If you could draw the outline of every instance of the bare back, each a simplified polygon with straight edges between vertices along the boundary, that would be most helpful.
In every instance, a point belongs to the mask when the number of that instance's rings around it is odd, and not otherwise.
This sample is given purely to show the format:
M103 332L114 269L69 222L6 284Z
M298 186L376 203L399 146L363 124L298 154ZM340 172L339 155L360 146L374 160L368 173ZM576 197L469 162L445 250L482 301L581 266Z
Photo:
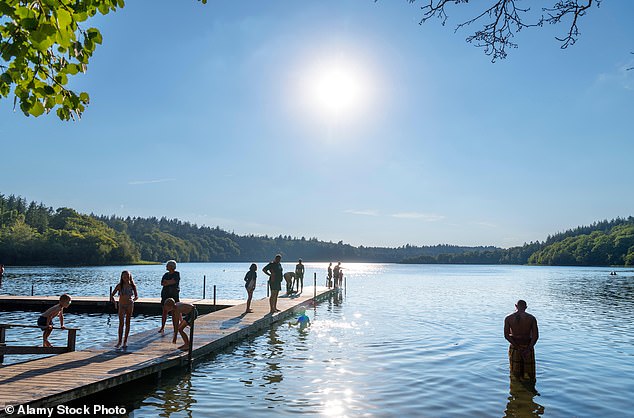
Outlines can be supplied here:
M504 330L506 339L513 343L524 345L528 344L532 341L536 342L538 337L538 331L536 318L531 314L524 312L516 312L505 317Z
M41 314L41 316L48 318L54 318L54 317L59 315L63 308L60 304L57 304L51 307Z

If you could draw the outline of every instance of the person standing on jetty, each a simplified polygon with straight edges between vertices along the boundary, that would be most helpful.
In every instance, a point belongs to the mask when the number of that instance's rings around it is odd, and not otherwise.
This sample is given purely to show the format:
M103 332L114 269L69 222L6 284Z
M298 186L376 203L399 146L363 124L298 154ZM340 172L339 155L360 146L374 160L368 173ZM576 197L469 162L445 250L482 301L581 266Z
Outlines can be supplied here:
M59 299L59 303L51 307L41 314L37 322L38 327L43 331L43 347L52 347L52 346L48 339L53 329L52 321L54 317L58 316L60 321L60 328L65 330L64 321L63 310L71 304L71 296L67 294L62 294Z
M2 284L3 277L4 271L4 265L2 264L0 264L0 287Z
M334 287L336 288L340 286L338 286L339 280L339 276L341 268L341 262L339 261L337 265L337 266L334 267L333 272Z
M510 344L508 354L511 374L517 378L534 382L536 379L535 356L534 347L539 337L537 322L536 318L532 315L526 312L527 304L524 300L518 300L515 305L516 312L507 316L504 321L504 337Z
M303 285L304 271L305 271L303 263L302 265L302 261L301 257L298 261L298 263L295 267L295 274L296 292L300 294L303 290ZM301 292L300 290L300 283L301 284Z
M163 306L168 298L172 298L175 302L179 302L179 293L180 273L176 269L177 265L175 260L169 260L166 264L166 268L167 272L163 275L161 282L162 289L161 294L161 305ZM160 327L159 333L163 333L167 317L167 311L163 308L161 328ZM175 322L175 317L172 313L172 321Z
M254 263L252 263L249 270L246 274L244 278L245 284L245 288L247 292L248 296L245 313L251 313L254 311L250 307L253 295L254 290L256 286L257 272L257 265Z
M127 347L127 341L129 334L131 317L133 313L134 303L138 298L137 287L130 272L126 270L121 273L120 281L110 295L110 299L114 304L118 311L119 324L118 331L118 341L115 347L118 348L122 345L124 349ZM119 295L118 306L113 297L118 293ZM125 324L125 336L122 343L123 330Z
M332 266L332 262L330 262L328 267L327 278L327 286L329 289L332 285L332 277L333 273Z
M281 290L281 285L283 277L283 269L281 263L281 255L277 254L274 260L265 266L262 271L269 277L268 282L270 289L270 313L272 314L281 311L277 309L277 303L278 295Z

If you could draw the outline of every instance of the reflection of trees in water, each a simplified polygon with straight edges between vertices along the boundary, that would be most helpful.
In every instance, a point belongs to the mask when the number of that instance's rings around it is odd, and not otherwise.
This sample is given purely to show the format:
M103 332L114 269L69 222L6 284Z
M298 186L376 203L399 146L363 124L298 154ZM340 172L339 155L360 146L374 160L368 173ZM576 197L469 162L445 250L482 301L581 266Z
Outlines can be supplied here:
M535 396L540 396L535 387L534 383L522 381L512 377L510 379L510 391L506 408L504 412L504 418L538 417L544 414L545 407L534 401Z

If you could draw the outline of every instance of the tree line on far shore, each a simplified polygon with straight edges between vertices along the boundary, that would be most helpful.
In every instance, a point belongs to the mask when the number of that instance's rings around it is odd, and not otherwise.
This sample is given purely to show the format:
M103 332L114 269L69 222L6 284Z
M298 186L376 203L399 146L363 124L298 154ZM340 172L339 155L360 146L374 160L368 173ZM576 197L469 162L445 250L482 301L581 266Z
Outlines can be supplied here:
M582 226L550 236L543 242L532 242L521 246L504 249L498 248L483 250L466 251L460 254L444 254L434 257L423 255L405 259L403 263L452 264L521 264L559 266L634 266L634 217L630 216L626 218L617 218L613 220L596 222L589 226Z
M215 227L199 226L176 219L104 216L81 214L70 208L56 209L12 195L6 196L0 194L0 263L11 265L86 265L127 264L145 261L163 262L169 258L185 262L219 262L267 260L275 253L281 253L287 261L302 258L308 261L389 262L444 264L531 264L554 265L634 265L634 217L599 222L587 227L581 227L548 237L545 242L535 242L507 249L491 246L471 247L450 245L420 246L405 245L396 248L355 246L340 241L336 243L306 237L240 235Z

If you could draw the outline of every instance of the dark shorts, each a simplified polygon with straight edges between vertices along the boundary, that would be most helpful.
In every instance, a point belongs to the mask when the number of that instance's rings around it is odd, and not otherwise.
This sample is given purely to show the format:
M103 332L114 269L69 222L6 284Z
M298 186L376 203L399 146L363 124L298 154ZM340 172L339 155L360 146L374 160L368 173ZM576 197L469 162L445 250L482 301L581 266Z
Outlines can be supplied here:
M40 316L37 321L37 324L43 331L47 329L47 325L48 319L44 316Z
M174 299L175 302L179 302L179 292L172 292L169 291L165 292L161 292L161 305L163 305L164 304L166 299L170 298Z
M183 316L183 319L190 327L192 323L198 316L198 312L195 306L190 313L187 314Z
M269 284L271 291L281 291L281 280L270 280L269 278Z

